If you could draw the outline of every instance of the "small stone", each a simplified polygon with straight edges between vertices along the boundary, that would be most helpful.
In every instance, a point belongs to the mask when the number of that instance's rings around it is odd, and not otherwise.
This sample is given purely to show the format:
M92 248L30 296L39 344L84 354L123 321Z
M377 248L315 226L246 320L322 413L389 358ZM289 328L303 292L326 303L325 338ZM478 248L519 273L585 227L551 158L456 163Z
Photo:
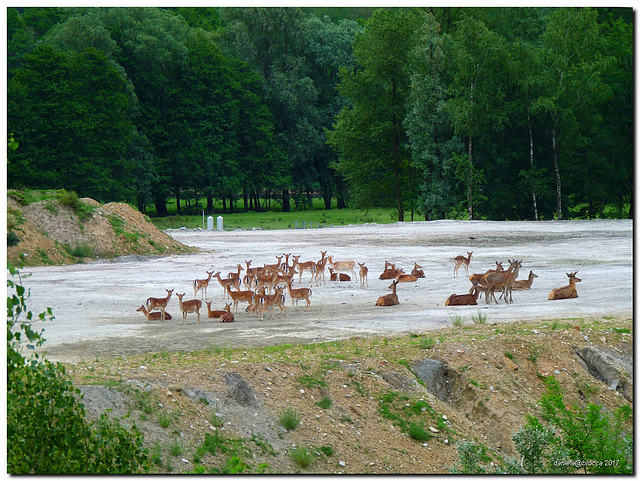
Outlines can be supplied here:
M189 462L187 459L183 458L182 457L182 462L186 464L190 463Z
M265 367L265 370L269 372L272 372L272 369L268 368L270 367Z
M170 384L168 387L169 390L172 391L182 391L182 386L178 384Z
M439 433L439 430L433 427L429 427L429 430L433 433Z
M346 466L346 462L343 461L339 461L339 464L341 467L345 467Z

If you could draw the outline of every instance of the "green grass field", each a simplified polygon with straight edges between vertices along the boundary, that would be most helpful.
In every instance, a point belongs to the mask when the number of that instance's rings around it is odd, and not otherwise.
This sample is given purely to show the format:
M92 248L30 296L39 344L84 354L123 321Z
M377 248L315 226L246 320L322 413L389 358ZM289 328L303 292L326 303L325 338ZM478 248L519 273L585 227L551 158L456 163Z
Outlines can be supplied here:
M213 213L214 230L216 229L218 216L223 216L223 225L225 230L259 228L265 230L274 230L295 228L297 223L297 228L317 228L341 225L372 223L384 224L396 222L395 211L391 209L380 208L362 209L341 209L333 208L329 210L324 209L324 204L321 199L315 199L313 210L289 212L272 211L266 212L240 212L232 214ZM162 218L153 216L153 210L149 214L154 225L161 229L167 229L185 227L189 228L206 227L208 214L204 216L204 224L202 215L172 215ZM175 212L175 204L168 204L169 212ZM236 209L241 209L242 205L236 204Z

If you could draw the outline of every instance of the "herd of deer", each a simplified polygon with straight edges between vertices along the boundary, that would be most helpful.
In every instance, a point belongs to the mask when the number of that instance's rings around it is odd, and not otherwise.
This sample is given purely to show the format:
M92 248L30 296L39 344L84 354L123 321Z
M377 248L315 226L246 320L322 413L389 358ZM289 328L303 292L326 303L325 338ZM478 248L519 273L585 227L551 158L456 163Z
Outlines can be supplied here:
M500 290L505 303L512 303L512 290L530 290L534 278L539 277L530 270L528 278L523 280L517 280L519 270L522 266L522 261L508 261L510 265L506 272L503 268L502 263L496 261L496 269L491 269L482 274L473 274L469 276L468 268L473 252L467 252L467 256L458 256L454 258L454 277L457 277L459 268L463 266L472 286L468 294L452 294L445 302L446 306L476 305L480 295L484 293L486 304L490 303L492 299L498 303L494 292ZM576 282L582 282L577 276L577 271L573 273L567 273L569 280L569 285L553 289L548 296L548 300L553 300L573 298L577 298Z
M279 318L286 316L285 289L291 299L292 309L301 299L306 302L306 311L310 311L312 291L311 287L292 288L292 284L296 273L300 284L305 271L310 272L310 285L326 284L325 269L329 270L331 281L342 282L356 278L355 261L334 261L333 256L326 256L327 251L321 251L321 260L300 262L300 255L283 254L277 257L277 264L265 264L261 267L251 267L251 260L245 261L246 269L239 263L236 271L228 273L226 278L221 277L220 272L207 271L207 279L197 279L193 281L194 299L183 300L185 293L176 294L185 325L188 313L196 313L200 325L200 311L210 283L214 277L223 289L223 299L230 299L223 310L212 310L211 302L207 301L207 317L227 323L234 322L234 314L238 312L238 303L247 303L246 311L264 321L264 314L268 312L271 318L275 318L275 309L280 308ZM452 294L445 302L446 306L476 305L480 295L484 293L487 304L493 299L498 304L495 293L499 289L506 303L512 302L511 291L530 289L533 279L539 277L531 271L527 280L516 280L523 261L509 261L510 265L506 272L500 263L496 261L496 269L489 270L483 274L469 274L468 268L473 253L468 251L467 256L459 256L454 259L454 277L457 277L459 268L463 266L472 285L468 294ZM386 260L379 280L392 280L391 294L380 296L376 302L375 306L391 306L400 304L396 291L398 283L414 282L426 276L417 262L409 275ZM143 313L147 320L171 320L171 315L165 311L174 290L166 289L167 297L157 298L151 297L136 310ZM568 274L570 285L555 289L550 293L548 299L561 299L578 297L574 284L581 281L575 273ZM360 288L368 287L368 269L364 263L358 263ZM202 299L197 299L197 293L201 292Z

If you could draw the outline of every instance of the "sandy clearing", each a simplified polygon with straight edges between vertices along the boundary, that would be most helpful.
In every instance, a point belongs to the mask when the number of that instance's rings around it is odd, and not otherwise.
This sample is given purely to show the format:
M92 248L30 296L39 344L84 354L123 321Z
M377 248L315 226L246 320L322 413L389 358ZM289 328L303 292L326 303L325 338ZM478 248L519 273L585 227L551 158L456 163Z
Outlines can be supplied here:
M194 254L144 258L135 257L68 266L24 268L25 284L30 290L29 308L36 313L52 306L56 319L50 323L35 322L35 328L45 328L46 348L50 359L69 361L165 350L191 351L217 346L258 346L305 342L319 342L361 335L390 335L410 332L422 332L451 323L451 315L460 314L468 324L479 310L493 323L519 320L616 316L633 316L633 223L630 219L587 221L509 222L468 221L440 221L337 227L309 230L208 232L204 231L169 231L175 239L201 250ZM300 254L300 261L317 260L325 249L336 260L364 261L370 270L368 289L360 289L358 280L342 283L328 282L313 289L311 312L293 308L287 298L287 318L261 321L240 311L234 324L218 324L203 317L199 326L193 313L188 315L188 324L183 326L175 292L187 293L186 298L193 298L192 280L206 277L205 271L214 269L224 275L250 259L253 266L276 262L275 256L284 253ZM470 272L482 272L495 266L495 262L518 258L524 262L518 279L527 278L530 269L538 275L530 291L514 292L514 304L468 306L460 308L443 306L450 293L466 293L471 285L464 275L453 279L453 257L473 250ZM426 277L415 284L401 284L398 288L400 306L383 308L374 306L377 297L388 292L389 281L378 280L386 259L410 271L415 261L423 267ZM176 289L167 309L174 317L172 321L147 323L141 313L135 311L149 296L161 297L167 289ZM549 290L566 284L569 271L576 271L583 280L578 286L579 299L546 301ZM213 279L207 295L217 309L224 307L221 286ZM308 286L309 273L304 275L302 285Z

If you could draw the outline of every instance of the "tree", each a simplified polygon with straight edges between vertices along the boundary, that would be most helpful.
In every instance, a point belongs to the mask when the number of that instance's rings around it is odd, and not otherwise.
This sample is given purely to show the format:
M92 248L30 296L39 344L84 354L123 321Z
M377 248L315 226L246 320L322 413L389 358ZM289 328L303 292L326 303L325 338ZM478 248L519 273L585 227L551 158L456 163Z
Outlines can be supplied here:
M475 219L475 191L482 180L482 172L474 162L474 142L492 130L499 130L506 120L505 112L502 108L505 94L502 80L505 70L506 46L503 37L488 29L480 20L467 16L457 23L454 33L450 62L453 73L451 88L451 98L446 101L446 107L457 135L465 139L467 147L466 159L461 158L457 174L466 178L467 190L467 207L469 220ZM466 167L461 163L466 161Z
M130 197L131 170L125 159L125 153L134 136L135 128L131 120L135 105L121 72L99 51L91 47L79 52L61 52L43 43L30 54L25 55L25 68L16 71L8 86L9 130L20 133L22 148L13 155L8 166L9 186L27 185L39 188L67 188L102 201Z
M354 51L358 66L354 72L343 67L340 71L339 93L350 103L338 114L332 131L328 133L329 142L339 153L339 160L336 166L337 171L343 175L349 184L350 194L355 206L364 207L394 205L400 222L404 220L405 200L413 195L409 181L410 157L403 123L406 115L406 104L410 89L409 70L409 53L412 48L413 33L418 20L412 11L378 9L370 18L362 35L357 37L354 47Z
M19 276L17 282L11 279L21 274L8 263L7 332L7 471L11 474L130 474L149 469L148 458L142 446L143 436L134 424L130 429L123 428L118 421L111 421L104 412L96 423L87 420L81 394L68 377L62 364L54 363L34 352L27 356L22 353L23 346L33 348L42 346L45 341L41 333L31 329L30 324L34 316L27 306L28 292L24 287ZM49 308L38 316L41 321L53 319L53 311Z

